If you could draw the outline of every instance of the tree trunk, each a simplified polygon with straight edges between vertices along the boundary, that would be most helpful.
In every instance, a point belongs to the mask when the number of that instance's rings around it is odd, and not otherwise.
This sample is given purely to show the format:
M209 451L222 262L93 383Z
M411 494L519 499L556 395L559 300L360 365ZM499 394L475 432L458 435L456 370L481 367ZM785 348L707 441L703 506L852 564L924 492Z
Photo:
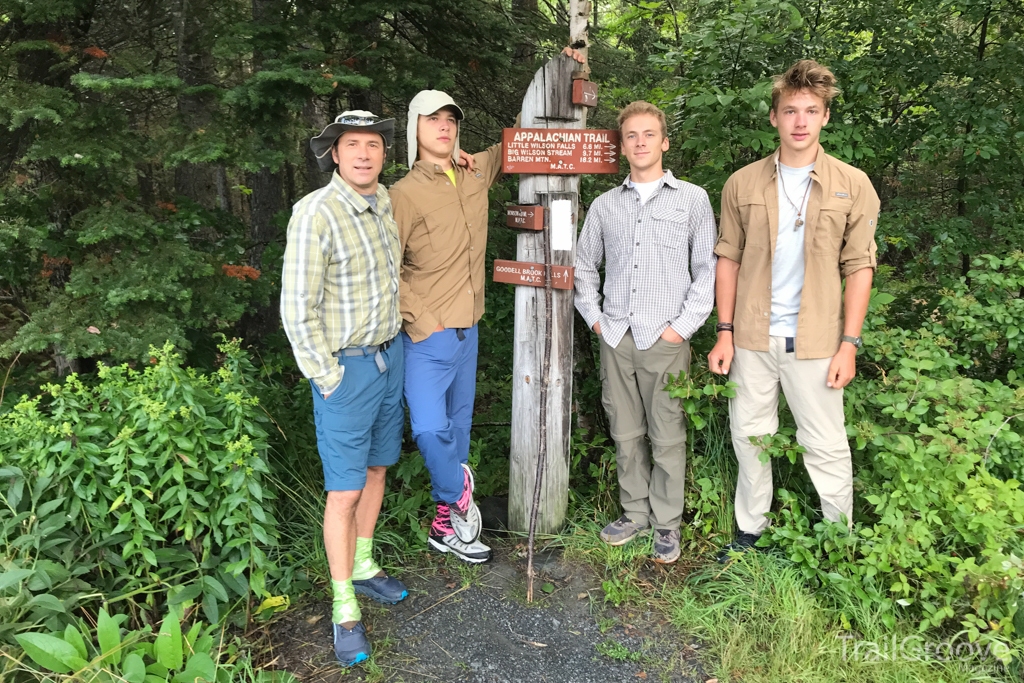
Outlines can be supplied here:
M205 4L199 0L175 0L174 15L178 44L177 76L190 88L214 83L214 68L211 50L211 18ZM176 193L208 209L218 208L218 200L216 168L208 163L184 162L175 168L175 187ZM212 122L213 96L209 93L181 93L177 100L177 109L182 125L192 135L200 135Z
M330 174L320 171L317 160L309 146L307 138L302 140L305 165L305 189L307 193L315 191L325 186L330 180ZM327 125L329 118L327 108L324 102L318 98L312 97L304 103L302 115L304 122L314 135L318 133Z

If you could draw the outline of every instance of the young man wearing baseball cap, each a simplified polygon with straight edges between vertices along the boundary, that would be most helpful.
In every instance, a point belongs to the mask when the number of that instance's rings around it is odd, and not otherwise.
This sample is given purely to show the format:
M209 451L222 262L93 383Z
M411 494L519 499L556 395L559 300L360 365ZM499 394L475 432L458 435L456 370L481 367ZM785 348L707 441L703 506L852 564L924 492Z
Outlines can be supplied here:
M401 301L406 369L405 397L408 403L413 434L431 476L436 512L427 540L433 548L474 564L488 561L491 549L480 541L481 517L473 498L474 476L467 462L475 394L478 341L477 324L484 312L485 257L488 221L488 190L501 175L501 143L466 159L466 167L460 167L459 131L464 112L446 92L424 89L410 101L407 132L409 173L391 188L402 248ZM580 62L585 60L579 52L566 47L563 53Z
M394 134L394 119L382 119L367 111L346 111L310 142L322 171L334 171L329 184L296 202L288 227L282 279L281 318L298 364L312 386L317 442L323 468L327 498L324 520L324 541L333 587L334 650L338 661L347 666L366 660L371 652L355 593L361 593L383 603L395 603L407 597L406 586L380 569L372 559L372 539L384 492L386 468L398 461L404 428L402 397L404 361L399 300L400 245L388 191L377 181Z
M484 311L484 260L486 251L488 190L501 173L501 145L496 145L472 157L472 169L459 167L459 123L465 115L448 94L428 89L416 95L410 103L408 122L409 173L391 188L402 253L401 304L406 371L405 390L413 433L432 479L432 495L437 508L428 539L432 548L475 564L490 559L490 548L478 540L482 519L473 498L473 474L468 464L469 443L475 393L478 339L477 324Z
M837 94L833 72L812 60L800 60L774 82L769 121L779 131L779 151L732 174L723 188L717 271L718 340L708 357L711 372L726 374L738 385L729 405L732 440L739 467L734 509L740 534L718 557L726 562L733 551L749 551L767 526L773 492L771 464L760 460L762 448L751 440L777 431L780 388L797 424L797 442L806 449L803 462L821 499L822 512L827 521L852 523L853 484L851 454L844 423L843 388L852 380L876 262L875 229L881 203L865 173L825 153L819 142L820 131L828 123L831 99Z

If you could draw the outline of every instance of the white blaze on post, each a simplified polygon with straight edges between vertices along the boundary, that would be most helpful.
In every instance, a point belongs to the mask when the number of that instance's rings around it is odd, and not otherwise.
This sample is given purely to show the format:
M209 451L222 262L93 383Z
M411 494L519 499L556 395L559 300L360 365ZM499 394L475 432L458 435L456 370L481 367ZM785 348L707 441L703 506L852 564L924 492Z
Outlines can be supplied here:
M550 231L551 235L551 249L557 251L572 251L575 243L575 226L572 213L572 201L561 199L551 201Z

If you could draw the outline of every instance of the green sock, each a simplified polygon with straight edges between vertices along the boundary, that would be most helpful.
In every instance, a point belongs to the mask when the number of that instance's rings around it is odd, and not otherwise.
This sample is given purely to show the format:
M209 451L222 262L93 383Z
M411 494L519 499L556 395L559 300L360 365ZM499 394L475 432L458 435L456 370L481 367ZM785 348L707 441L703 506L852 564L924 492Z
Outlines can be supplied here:
M333 599L332 622L339 623L361 620L361 612L355 594L351 579L343 580L336 580L332 579Z
M355 556L352 575L352 579L359 581L366 580L375 576L382 570L374 561L372 555L372 551L373 539L357 537Z

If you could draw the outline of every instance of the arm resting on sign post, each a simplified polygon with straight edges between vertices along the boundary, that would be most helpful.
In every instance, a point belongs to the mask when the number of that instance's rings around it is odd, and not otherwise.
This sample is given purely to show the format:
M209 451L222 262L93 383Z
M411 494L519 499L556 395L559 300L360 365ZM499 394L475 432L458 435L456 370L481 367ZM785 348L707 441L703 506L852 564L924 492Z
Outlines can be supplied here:
M429 311L421 299L404 279L399 281L400 297L400 312L405 323L404 328L414 343L428 338L437 328L438 322L433 313ZM423 220L416 210L410 198L392 188L390 192L394 217L399 229L400 249L404 261L407 245L414 228L422 226Z
M717 231L712 207L706 193L703 193L701 199L697 201L690 214L689 266L691 283L684 302L682 313L671 323L671 327L684 339L690 339L705 322L713 309L714 303L716 258L714 252Z
M600 322L602 315L599 290L600 278L598 270L604 258L603 231L596 202L587 213L577 245L575 261L575 306L590 328L594 329L595 324Z

